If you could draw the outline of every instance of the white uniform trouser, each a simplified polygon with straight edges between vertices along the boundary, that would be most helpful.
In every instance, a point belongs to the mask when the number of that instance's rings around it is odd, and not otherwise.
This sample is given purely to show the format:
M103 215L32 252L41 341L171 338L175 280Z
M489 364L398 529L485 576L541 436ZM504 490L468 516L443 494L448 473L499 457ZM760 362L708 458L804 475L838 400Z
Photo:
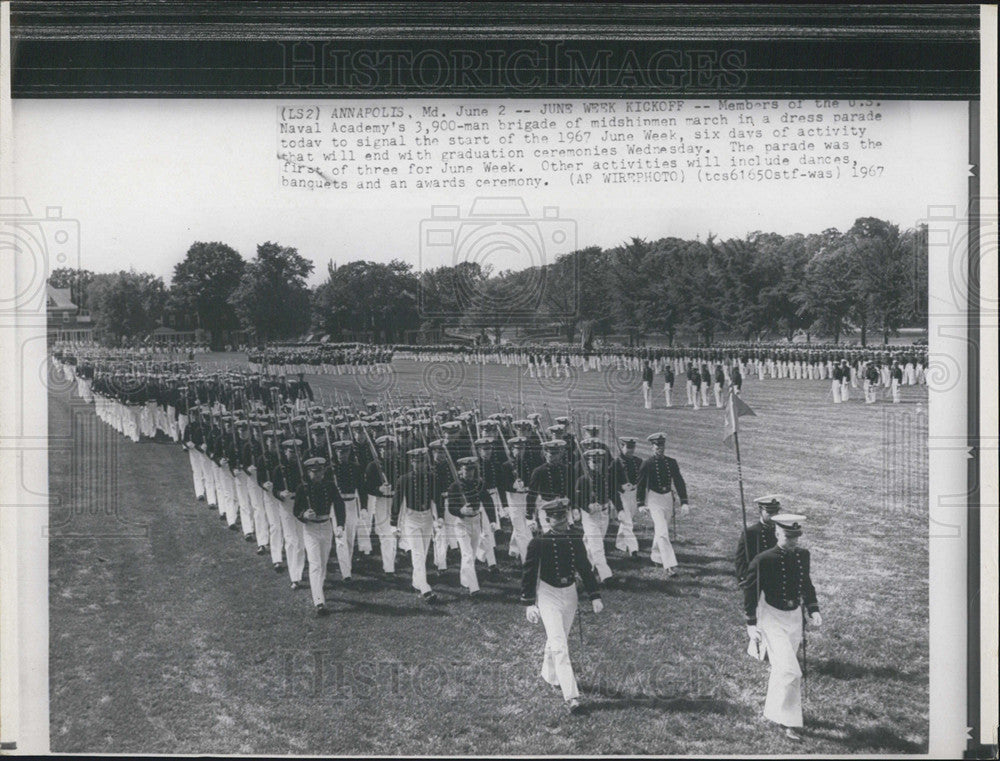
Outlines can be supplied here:
M433 557L436 568L440 571L445 571L447 568L447 556L448 544L453 530L449 523L449 517L446 509L444 506L444 499L441 499L442 504L436 505L436 509L438 516L444 516L442 523L442 528L434 533L432 537L432 549Z
M261 488L260 492L264 510L266 515L268 528L268 541L272 563L279 563L282 559L282 553L285 542L283 525L281 515L281 506L279 500L267 490Z
M850 400L850 390L849 392L850 385L847 380L843 380L841 384L841 397L843 402L846 402Z
M453 526L461 553L460 582L462 586L474 592L480 589L475 567L475 561L479 546L481 534L481 521L478 514L476 516L456 518Z
M218 507L220 498L216 484L214 463L205 453L199 450L198 457L201 467L201 472L203 479L206 498L208 505Z
M328 520L321 523L303 523L303 536L305 552L309 562L309 581L313 604L317 605L325 603L325 596L323 587L326 575L326 567L332 547L334 533L332 520Z
M221 485L221 494L219 500L219 507L220 513L225 515L228 523L233 526L237 521L239 513L237 500L235 492L235 485L233 473L225 466L219 466L215 467L215 473L217 489Z
M546 633L546 640L541 675L546 682L561 687L564 701L579 697L579 692L569 655L569 635L577 609L577 592L575 583L563 588L554 587L539 579L537 589L537 603Z
M796 654L803 636L801 608L785 612L769 605L761 592L757 610L758 624L770 663L770 674L764 708L764 717L783 726L798 727L803 726L801 698L801 670Z
M526 517L526 492L508 492L508 511L512 526L512 538L511 545L512 549L516 546L517 553L523 563L526 557L527 547L531 539L531 532Z
M359 516L357 526L357 545L360 551L367 556L372 551L371 536L373 520L374 497L369 496L366 502L367 507L364 509L359 509Z
M281 525L290 580L294 582L301 582L305 563L304 537L303 524L294 517L292 500L286 501L276 497L272 497L277 504L279 511L279 521Z
M722 385L719 383L714 383L713 388L716 407L721 409L723 407L722 394Z
M643 392L644 406L647 410L652 408L651 395L651 384L643 380L642 388Z
M254 532L258 546L270 545L270 531L269 518L265 508L262 488L257 482L255 475L247 474L245 480L246 488L252 508ZM279 547L279 561L280 559L280 545Z
M194 447L188 449L189 461L192 472L192 477L196 498L202 498L206 496L206 492L202 470L202 466L199 454Z
M900 381L894 377L891 382L891 386L893 403L900 403L901 399L900 394Z
M380 495L375 497L374 518L374 525L375 531L379 538L383 569L387 573L395 573L396 538L393 534L390 520L392 498Z
M665 407L672 407L672 384L666 383L664 385Z
M417 511L404 508L400 521L401 527L401 534L406 537L411 555L412 573L412 587L422 594L432 590L427 581L427 557L433 530L433 514L431 510Z
M596 569L600 582L612 577L612 573L605 556L604 539L609 523L609 507L605 504L602 509L591 512L585 509L581 510L581 520L584 536L584 543L589 561Z
M633 488L620 493L622 508L618 515L619 525L615 543L616 549L625 552L637 552L639 548L637 538L634 532L634 523L636 512L636 492Z
M704 408L709 406L709 387L707 382L703 382L701 385L701 404Z
M485 510L482 510L479 514L481 526L481 536L476 556L490 567L496 566L497 562L495 553L496 543L493 527Z
M665 569L675 568L678 564L669 536L669 523L673 502L672 493L663 494L650 490L647 493L646 504L654 525L654 534L651 555L652 562L662 564Z
M241 524L244 534L249 534L254 531L253 506L250 499L247 481L247 474L238 468L233 471L233 477Z
M842 384L840 380L832 380L831 385L833 400L834 403L841 403L842 399L841 390L841 386Z
M345 504L345 517L344 534L342 538L336 542L337 561L342 578L352 577L352 562L359 520L359 501L356 493L342 494Z
M865 400L867 404L872 404L876 402L876 386L865 378L864 385L864 390Z

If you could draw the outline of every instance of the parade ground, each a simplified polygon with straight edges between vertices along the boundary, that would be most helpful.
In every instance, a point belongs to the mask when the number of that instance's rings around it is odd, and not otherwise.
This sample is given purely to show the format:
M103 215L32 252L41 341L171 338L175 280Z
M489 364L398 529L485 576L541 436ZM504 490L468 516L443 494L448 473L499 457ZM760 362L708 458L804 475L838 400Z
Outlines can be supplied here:
M723 409L665 408L658 382L652 410L643 409L639 373L613 370L546 379L529 379L521 367L394 361L391 374L306 376L320 404L339 401L435 399L495 412L501 406L566 416L569 407L610 441L605 413L611 414L616 435L639 438L639 456L647 456L646 435L667 432L666 454L679 460L693 509L676 527L680 574L671 579L648 559L653 523L639 516L640 558L622 557L609 531L606 554L619 584L602 592L606 610L595 616L584 598L569 644L584 703L579 716L563 712L561 695L538 677L545 638L542 626L527 623L519 599L519 564L507 555L506 530L496 549L505 578L491 582L480 566L481 598L471 600L459 586L457 550L449 554L449 571L429 577L441 600L430 606L411 590L408 553L392 582L379 580L377 554L357 561L352 586L331 570L327 618L314 618L308 591L290 591L288 578L194 497L189 459L181 446L165 439L132 443L99 421L71 386L54 381L50 390L50 462L49 597L51 748L55 752L270 754L810 754L926 752L928 737L928 501L927 386L904 386L900 405L883 390L876 405L865 405L860 387L848 404L832 404L829 381L745 379L742 397L757 415L740 419L740 444L749 520L757 520L752 498L778 492L788 510L809 516L801 544L809 549L824 627L807 630L804 742L794 744L761 717L769 667L747 656L747 635L732 560L742 521L733 445L724 442ZM246 365L244 354L206 354L196 358L202 365ZM673 403L685 401L680 382Z

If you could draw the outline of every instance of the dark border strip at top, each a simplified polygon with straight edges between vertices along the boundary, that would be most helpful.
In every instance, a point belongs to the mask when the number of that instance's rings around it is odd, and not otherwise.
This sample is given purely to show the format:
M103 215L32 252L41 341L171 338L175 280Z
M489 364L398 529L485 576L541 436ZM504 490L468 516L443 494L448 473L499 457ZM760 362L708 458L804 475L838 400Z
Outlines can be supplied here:
M12 90L14 97L449 97L773 97L972 99L979 97L979 17L976 5L686 5L587 3L371 3L43 2L15 0L10 8L13 49Z

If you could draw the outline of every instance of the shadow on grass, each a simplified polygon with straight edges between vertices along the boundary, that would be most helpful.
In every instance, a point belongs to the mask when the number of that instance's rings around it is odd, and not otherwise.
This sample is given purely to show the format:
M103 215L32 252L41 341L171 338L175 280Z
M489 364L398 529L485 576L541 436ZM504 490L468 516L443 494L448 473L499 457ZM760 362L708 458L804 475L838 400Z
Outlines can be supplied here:
M889 679L911 684L926 684L929 677L925 674L908 673L889 666L871 666L853 663L834 658L816 661L809 664L812 673L828 676L835 679L848 680L873 678L878 679Z
M824 739L842 746L851 751L863 750L870 751L882 751L908 753L926 753L928 747L926 741L918 743L907 739L898 734L893 728L883 725L864 727L857 727L850 725L838 725L822 719L815 719L806 721L809 736Z
M583 715L605 711L620 711L638 708L656 709L672 713L708 714L725 715L737 711L738 707L727 701L708 697L702 698L680 697L675 695L639 694L632 694L610 691L605 694L599 688L595 690L588 689L586 685L581 683L580 688L581 694L587 698L580 706L579 713Z
M665 596L682 598L700 596L687 590L693 587L707 586L692 579L685 579L681 576L656 578L647 578L623 575L618 577L617 587L611 588L612 592L616 591L635 592L639 593L650 592Z
M327 594L327 601L328 608L333 603L349 606L359 611L376 615L395 617L447 617L449 614L438 606L429 605L417 600L415 593L413 605L392 605L384 603L378 603L367 600L360 600L331 595Z

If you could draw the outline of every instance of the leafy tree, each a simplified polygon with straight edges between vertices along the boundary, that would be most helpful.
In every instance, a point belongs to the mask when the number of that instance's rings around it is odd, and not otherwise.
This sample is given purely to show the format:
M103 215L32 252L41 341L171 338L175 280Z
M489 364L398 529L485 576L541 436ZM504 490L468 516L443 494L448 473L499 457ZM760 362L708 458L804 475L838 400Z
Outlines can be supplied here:
M906 281L908 258L908 246L902 242L898 226L876 218L859 218L845 236L851 254L854 258L854 288L857 295L855 311L862 329L862 345L866 345L866 332L869 322L881 330L885 345L889 342L890 335L898 331L905 306L907 291Z
M239 284L246 265L239 253L226 244L218 242L195 242L188 250L184 259L175 266L170 295L173 309L194 315L197 326L211 332L213 346L221 345L223 331L236 329L239 325L239 320L229 299Z
M795 299L799 305L799 315L811 315L813 319L811 328L832 335L836 344L842 335L850 330L848 319L855 301L852 253L849 247L844 245L843 236L836 229L829 229L820 234L808 236L805 246L810 258L805 267L805 276L802 286Z
M116 273L95 275L87 290L87 297L95 329L115 343L119 343L122 338L138 338L146 335L160 324L167 296L163 280L148 273L139 273L131 270Z
M269 242L258 245L256 257L246 265L238 285L229 298L243 328L254 332L260 341L292 338L308 330L310 323L310 293L305 280L315 266L299 254L297 249Z
M418 321L418 296L419 284L410 264L394 259L388 264L364 261L354 261L339 267L328 266L328 279L313 292L313 323L316 328L339 338L343 337L345 331L372 331L382 340L396 343L404 330L411 329Z

